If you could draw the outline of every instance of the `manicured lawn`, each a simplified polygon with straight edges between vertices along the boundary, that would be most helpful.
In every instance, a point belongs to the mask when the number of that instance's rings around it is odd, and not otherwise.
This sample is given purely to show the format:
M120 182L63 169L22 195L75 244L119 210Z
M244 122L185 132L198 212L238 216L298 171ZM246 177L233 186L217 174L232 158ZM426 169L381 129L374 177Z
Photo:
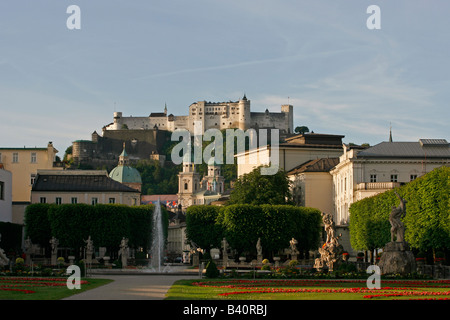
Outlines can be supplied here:
M437 281L429 280L381 280L381 289L368 289L365 280L322 280L304 279L282 280L277 279L271 280L209 279L183 280L175 282L168 293L167 300L179 300L188 299L193 300L202 299L213 300L218 299L247 300L363 300L424 299L441 299L450 300L450 280L444 280Z
M81 289L69 289L66 284L67 278L55 277L16 277L0 276L0 300L57 300L88 290L92 289L111 282L113 280L103 279L99 279L83 278L81 281Z

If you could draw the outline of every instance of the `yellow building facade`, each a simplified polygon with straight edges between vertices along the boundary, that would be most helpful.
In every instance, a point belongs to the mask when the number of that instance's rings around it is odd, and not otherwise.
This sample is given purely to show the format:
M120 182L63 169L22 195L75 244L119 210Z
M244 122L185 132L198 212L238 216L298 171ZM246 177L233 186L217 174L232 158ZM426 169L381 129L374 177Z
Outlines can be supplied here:
M31 199L31 191L38 169L63 169L61 168L55 168L56 155L59 151L53 147L52 142L49 142L47 147L37 147L31 148L27 147L19 148L0 148L0 162L5 170L8 170L12 175L12 197L13 207L12 222L22 224L23 220L24 210L27 204L29 204Z

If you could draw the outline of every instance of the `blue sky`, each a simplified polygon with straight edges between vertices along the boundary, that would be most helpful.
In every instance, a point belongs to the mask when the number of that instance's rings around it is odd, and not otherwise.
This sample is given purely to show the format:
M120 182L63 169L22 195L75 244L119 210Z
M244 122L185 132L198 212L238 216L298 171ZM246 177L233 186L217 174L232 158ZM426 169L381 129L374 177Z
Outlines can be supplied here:
M123 1L113 0L79 1L50 0L30 1L0 1L0 147L45 146L52 140L61 157L74 140L89 139L92 132L111 122L114 111L121 111L124 115L145 116L153 112L161 112L167 103L169 113L186 116L190 103L197 101L236 101L245 94L251 101L252 111L279 111L281 104L291 103L294 107L294 126L305 125L315 132L345 135L344 142L375 144L387 140L391 123L395 141L415 141L421 138L444 138L450 141L449 128L450 22L448 18L450 2L444 0L346 1L257 0ZM81 8L81 30L70 30L66 27L67 7L74 4ZM370 15L366 11L369 5L378 5L381 10L381 30L368 30L366 22Z

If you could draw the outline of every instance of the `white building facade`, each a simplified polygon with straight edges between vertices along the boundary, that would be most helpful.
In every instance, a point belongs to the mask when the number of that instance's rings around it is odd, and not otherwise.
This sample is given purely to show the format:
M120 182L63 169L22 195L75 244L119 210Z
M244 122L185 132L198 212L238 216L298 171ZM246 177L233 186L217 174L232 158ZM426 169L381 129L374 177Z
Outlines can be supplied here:
M383 142L367 149L355 148L344 145L343 152L338 165L329 172L333 175L334 216L336 225L346 227L349 223L349 208L352 203L388 190L396 188L417 178L443 165L450 165L450 150L449 143L444 139L421 139L416 142Z
M12 173L4 169L3 166L0 166L0 222L12 222Z

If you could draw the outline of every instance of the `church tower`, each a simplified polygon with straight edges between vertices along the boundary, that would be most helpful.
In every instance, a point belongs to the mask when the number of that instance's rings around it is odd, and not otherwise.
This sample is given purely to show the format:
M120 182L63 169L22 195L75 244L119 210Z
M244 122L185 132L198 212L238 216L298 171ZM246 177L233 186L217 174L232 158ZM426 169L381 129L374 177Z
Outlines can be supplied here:
M178 203L181 204L182 208L186 208L193 205L194 194L200 191L200 175L195 170L195 165L192 160L191 161L183 162L182 166L183 166L182 172L178 173L178 181L179 189L177 194L178 196Z
M208 169L207 174L202 180L202 188L209 191L214 193L221 194L224 192L224 178L221 174L221 166L216 163L212 157L208 163Z

